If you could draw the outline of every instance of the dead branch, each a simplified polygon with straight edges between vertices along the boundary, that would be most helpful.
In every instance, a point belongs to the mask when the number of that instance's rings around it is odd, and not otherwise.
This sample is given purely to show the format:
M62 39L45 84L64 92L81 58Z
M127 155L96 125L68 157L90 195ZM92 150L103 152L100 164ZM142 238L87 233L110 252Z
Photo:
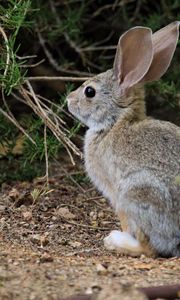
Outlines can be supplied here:
M31 75L28 75L32 77L36 76L40 76L53 77L59 75L55 73L51 66L48 66L44 64L42 64L34 68L31 68ZM61 93L65 93L66 89L66 83L65 81L55 80L46 80L46 87L57 92L57 91Z
M46 172L46 187L49 188L49 168L48 155L47 140L47 126L45 122L44 127L44 144L45 156Z
M101 45L108 42L111 38L113 35L113 31L111 31L107 37L99 41L94 42L92 46L95 46L93 47Z
M10 62L10 50L7 36L5 32L2 27L0 27L0 31L4 39L5 44L6 48L6 61L5 68L3 76L5 77L8 71L9 66Z
M166 299L171 300L180 299L180 285L163 285L161 286L141 288L137 288L139 291L146 295L146 296L149 300L162 299ZM71 296L67 298L61 298L58 300L91 300L96 299L96 297L91 295L78 295L76 296ZM113 295L113 291L112 289L112 293ZM121 299L119 296L119 300Z
M5 107L7 111L7 112L0 108L0 112L10 121L28 138L33 144L37 144L35 142L30 136L24 129L17 121L10 110L5 98L4 91L4 85L2 85L2 88L1 93L3 102ZM4 78L6 77L8 70L10 62L10 48L8 43L8 39L6 34L2 27L0 27L0 31L4 39L5 44L6 48L6 60L5 69L3 74Z
M65 81L80 82L88 80L91 77L70 77L54 76L36 76L32 77L28 77L27 80L32 81L52 81L54 80Z
M73 50L78 54L82 61L83 65L87 64L86 63L86 57L85 55L79 46L72 40L71 39L67 33L65 31L63 34L66 41ZM61 26L61 21L55 7L53 0L49 0L50 5L52 12L55 17L56 21L59 26Z
M33 68L38 66L44 62L45 60L46 59L42 59L38 62L33 64L24 64L20 66L23 68Z
M71 225L72 225L84 228L90 228L90 229L98 231L98 230L101 231L105 231L109 230L109 227L104 227L96 226L96 227L92 225L85 224L79 223L74 222L76 221L71 221L64 218L65 222Z
M38 98L33 89L29 81L27 79L26 84L29 90L26 90L22 85L20 88L20 93L23 97L28 105L32 108L32 109L43 121L48 127L54 135L58 140L64 147L68 153L70 157L72 164L75 164L74 160L72 156L71 151L77 155L81 157L82 157L82 153L81 152L73 143L67 136L67 133L64 132L59 125L60 124L57 117L55 113L52 112L55 122L51 119L49 112L49 111L44 109L41 103L42 103Z
M37 58L37 55L30 55L24 56L20 56L16 54L16 57L20 60L30 59L33 58Z
M11 112L9 108L5 99L3 87L1 92L2 96L2 99L5 106L8 112L5 112L4 110L0 108L0 112L11 122L28 138L34 145L36 145L35 141L32 138L24 129L17 121L13 114Z
M91 46L83 48L81 49L84 51L99 51L110 50L114 50L118 47L114 45L109 45L111 46L98 46L100 47Z
M92 18L97 17L98 15L102 13L102 11L112 9L112 12L116 7L120 7L132 2L136 1L134 0L123 0L118 3L117 0L115 3L109 4L104 5L97 10L93 13Z
M64 110L62 106L58 105L52 101L38 94L37 93L38 98L43 100L48 103L52 106L56 108L58 111L59 113L60 111L68 117L73 118L75 119L76 118L69 114L66 110ZM61 120L65 125L65 123L61 118Z
M46 43L40 32L38 28L36 30L38 36L39 42L50 64L55 70L59 72L59 71L63 73L80 76L87 76L91 75L91 74L84 72L75 71L71 70L67 70L62 67L58 64L54 58L51 53L46 46Z
M81 185L74 179L72 175L65 170L66 169L62 167L60 163L56 160L55 159L56 162L67 177L78 187L79 190L80 188L81 192L85 193L85 191Z
M151 300L159 298L162 299L170 299L168 300L175 299L180 299L180 285L161 285L163 286L149 287L143 288L139 288L139 292L140 291L145 294L148 298L149 299Z

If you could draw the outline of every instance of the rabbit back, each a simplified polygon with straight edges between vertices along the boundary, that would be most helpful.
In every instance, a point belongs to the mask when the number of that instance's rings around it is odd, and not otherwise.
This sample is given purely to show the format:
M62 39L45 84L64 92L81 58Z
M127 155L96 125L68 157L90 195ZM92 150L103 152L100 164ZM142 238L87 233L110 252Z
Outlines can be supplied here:
M122 120L116 123L106 136L104 133L97 135L90 130L86 135L85 144L85 161L87 171L93 182L104 195L109 199L117 214L123 211L128 217L128 221L131 234L135 236L139 227L149 237L151 245L161 254L166 255L170 253L174 255L180 256L179 250L177 245L180 243L180 187L176 180L180 173L180 162L179 158L180 148L180 129L176 126L168 122L155 120L148 118L144 120L136 123L128 121L122 122Z

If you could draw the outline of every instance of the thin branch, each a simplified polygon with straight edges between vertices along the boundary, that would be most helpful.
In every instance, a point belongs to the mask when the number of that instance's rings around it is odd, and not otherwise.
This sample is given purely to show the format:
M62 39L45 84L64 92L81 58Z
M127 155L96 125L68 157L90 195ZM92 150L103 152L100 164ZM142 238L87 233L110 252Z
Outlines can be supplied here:
M109 230L109 227L102 227L98 226L96 227L92 225L85 224L79 223L74 222L76 221L71 221L64 218L62 219L64 219L66 223L76 226L85 228L89 228L95 230L105 231Z
M66 171L65 168L63 168L59 162L55 159L56 163L60 166L61 169L68 178L81 190L81 192L85 193L85 191L83 187L73 178L73 176Z
M64 147L68 153L71 160L72 164L75 164L74 160L72 156L71 151L72 151L77 155L82 157L82 154L80 150L73 143L67 136L67 133L64 133L58 125L57 126L58 122L54 123L50 117L49 116L48 111L45 111L41 105L39 100L32 87L29 81L26 81L29 91L28 91L23 87L21 85L20 92L20 93L26 101L27 103L33 110L44 122L52 132L54 135L58 140ZM55 118L55 113L54 116Z
M64 125L66 125L66 122L62 119L52 110L44 103L38 98L42 98L44 100L46 99L46 101L49 99L47 99L43 97L39 97L39 95L36 95L38 99L38 101L42 106L44 109L46 113L46 115L50 115L54 116L58 121L59 119L58 126L60 125L61 126L59 123L59 122L63 124ZM27 91L28 95L31 96L31 93ZM49 101L49 103L53 104L50 100ZM64 126L63 125L63 129L65 129L66 130ZM57 106L58 108L58 105Z
M90 248L86 249L83 249L67 253L66 255L65 253L65 257L73 256L78 255L84 253L96 252L97 251L98 253L99 249L100 248ZM83 300L82 298L81 300Z
M8 113L3 110L0 107L0 112L10 121L27 137L35 146L36 144L36 143L31 137L24 129L17 121L12 113L9 108L5 99L4 92L3 88L1 92L2 96L2 99L5 106L8 112Z
M24 131L23 132L22 128L20 129L19 126L20 125L16 123L18 122L10 116L10 115L0 108L0 113L11 122L17 127L19 128L17 129L19 129L28 137L28 139L30 139L33 144L36 144L34 140Z
M64 32L63 34L66 41L73 50L78 54L82 61L83 65L87 64L86 63L86 59L85 55L82 51L80 47L72 40L71 39L67 33L68 32ZM58 14L55 6L53 0L49 0L50 5L53 15L54 15L58 26L61 26L61 21Z
M23 60L32 58L36 58L38 56L36 55L30 55L24 56L20 56L16 54L16 56L19 60Z
M46 171L46 183L48 189L49 187L49 171L48 156L47 141L47 126L45 122L44 127L44 145L45 155Z
M33 77L28 77L27 80L32 81L52 81L54 80L65 81L80 82L88 80L88 79L92 77L70 77L54 76L35 76Z
M157 286L153 287L153 286L141 288L138 288L138 290L139 290L146 295L148 299L152 300L153 299L173 299L180 299L180 285L160 285L162 286Z
M7 36L5 32L2 27L0 27L0 31L4 39L6 48L6 63L4 72L3 76L5 77L8 71L9 66L10 62L10 49Z
M45 60L46 59L43 59L38 62L33 64L24 64L20 66L23 68L31 68L36 67L43 63Z
M10 110L5 98L4 91L4 86L2 86L1 95L2 93L2 99L5 106L7 110L7 112L0 108L0 112L10 121L28 138L33 144L37 144L35 142L30 136L24 129L17 121ZM6 34L2 27L0 27L0 31L4 39L4 40L6 47L6 62L5 69L3 74L4 78L7 74L10 62L10 48L8 44L8 39Z
M125 1L120 1L119 3L107 4L102 6L92 14L92 18L96 17L101 14L104 10L108 10L110 9L114 10L116 6L117 7L120 7L125 5L126 4L133 2L135 2L135 0L127 0Z
M82 51L95 51L110 50L114 50L118 47L114 45L110 45L112 46L98 46L100 47L91 46L83 48L82 47Z
M142 1L141 0L137 0L139 1L135 1L137 2L135 10L133 14L133 16L130 20L130 22L134 22L134 21L139 13L141 7Z
M58 64L54 58L51 53L46 46L46 43L40 32L38 28L36 30L38 36L39 42L44 51L45 54L48 59L49 62L54 69L59 72L59 71L65 73L75 75L82 75L86 76L90 75L89 73L76 71L71 70L67 70L62 67Z
M94 42L92 46L95 46L93 47L101 45L108 42L110 40L114 33L112 30L109 35L105 38L99 41Z
M65 110L63 109L63 105L58 105L52 101L38 94L37 93L38 98L43 100L56 108L57 108L58 112L63 112L63 114L64 114L68 117L73 118L74 120L76 119L72 116L74 115L72 115Z

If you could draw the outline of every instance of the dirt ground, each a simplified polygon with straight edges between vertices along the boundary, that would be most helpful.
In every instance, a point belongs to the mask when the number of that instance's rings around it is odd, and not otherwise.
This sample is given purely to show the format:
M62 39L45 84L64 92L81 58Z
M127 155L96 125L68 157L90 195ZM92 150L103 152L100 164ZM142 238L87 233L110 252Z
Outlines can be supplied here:
M119 222L105 199L101 197L88 181L84 179L84 172L81 166L72 167L69 163L60 162L56 163L53 167L53 175L50 179L50 187L46 191L43 179L36 179L33 183L21 182L10 184L3 184L0 195L0 299L35 300L56 300L74 294L92 293L107 288L112 289L115 283L140 287L155 285L179 283L180 275L180 259L175 258L167 259L152 259L144 257L138 258L131 258L103 249L103 238L113 229L119 228Z

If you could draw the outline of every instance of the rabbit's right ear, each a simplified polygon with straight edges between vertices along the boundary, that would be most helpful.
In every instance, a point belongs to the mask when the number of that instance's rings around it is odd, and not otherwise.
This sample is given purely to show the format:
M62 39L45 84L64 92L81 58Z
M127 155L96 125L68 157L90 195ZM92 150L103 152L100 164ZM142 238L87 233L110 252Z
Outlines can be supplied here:
M153 58L152 63L147 73L141 82L145 83L148 82L152 81L157 80L165 73L169 66L173 56L178 41L179 33L179 28L180 22L176 21L172 23L171 23L165 27L159 30L152 35L153 50L154 50Z
M140 81L144 77L148 70L151 64L153 57L152 33L151 29L144 27L134 27L121 36L119 40L116 53L114 62L113 71L114 78L118 83L120 87L121 92L124 93L130 88Z

